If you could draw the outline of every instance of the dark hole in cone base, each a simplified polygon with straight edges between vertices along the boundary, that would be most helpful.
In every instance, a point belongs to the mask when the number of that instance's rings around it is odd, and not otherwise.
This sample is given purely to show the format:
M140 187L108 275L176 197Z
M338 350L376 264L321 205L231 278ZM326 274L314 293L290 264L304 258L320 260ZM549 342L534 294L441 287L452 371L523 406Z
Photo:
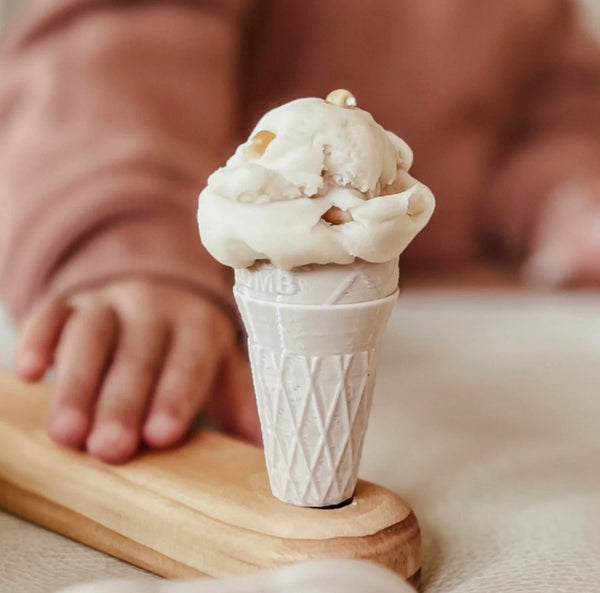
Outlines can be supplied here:
M351 497L339 503L331 505L329 505L321 507L312 507L312 508L325 510L342 508L352 503L354 499L353 495Z

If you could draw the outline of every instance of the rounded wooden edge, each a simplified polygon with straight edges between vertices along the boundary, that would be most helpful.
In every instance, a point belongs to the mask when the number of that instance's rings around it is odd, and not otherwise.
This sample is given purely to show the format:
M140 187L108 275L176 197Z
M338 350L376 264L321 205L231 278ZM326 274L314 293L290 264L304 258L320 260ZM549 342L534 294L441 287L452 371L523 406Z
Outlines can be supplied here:
M390 526L404 521L412 512L410 507L400 496L393 492L370 482L359 480L351 503L341 507L325 509L293 506L277 500L268 493L270 499L266 505L248 505L245 513L239 524L251 529L258 529L263 533L277 537L312 540L321 539L328 540L334 538L356 538L372 535Z
M325 540L289 539L282 543L276 554L265 560L265 565L271 568L275 568L288 564L316 558L339 558L368 560L381 565L397 573L405 579L414 579L421 568L422 560L422 546L420 528L415 514L411 511L404 520L388 526L373 534L356 537L341 537Z
M162 576L170 578L188 578L201 575L219 576L279 568L286 565L317 558L342 558L367 560L381 565L397 573L418 589L421 566L421 540L418 522L413 512L404 520L370 536L342 538L334 538L330 540L288 540L280 542L274 553L264 555L262 565L246 566L246 571L240 571L239 566L232 564L228 570L212 570L205 566L190 566L178 559L165 556L149 547L117 533L73 511L22 490L10 484L0 481L0 505L10 512L109 554Z

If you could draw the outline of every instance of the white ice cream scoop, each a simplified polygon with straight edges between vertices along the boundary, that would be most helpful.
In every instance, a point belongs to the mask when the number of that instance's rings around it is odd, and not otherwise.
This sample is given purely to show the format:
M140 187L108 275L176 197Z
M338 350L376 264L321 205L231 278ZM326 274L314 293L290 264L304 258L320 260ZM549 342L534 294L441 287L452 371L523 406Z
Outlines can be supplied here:
M336 90L325 100L317 98L298 99L274 109L263 116L250 135L223 167L211 175L199 199L198 220L202 241L211 254L224 264L236 268L250 267L256 260L268 260L283 270L309 264L349 264L356 258L379 263L396 258L430 219L435 202L429 189L407 174L413 159L412 152L404 141L378 124L368 112L357 107L355 98L347 91Z

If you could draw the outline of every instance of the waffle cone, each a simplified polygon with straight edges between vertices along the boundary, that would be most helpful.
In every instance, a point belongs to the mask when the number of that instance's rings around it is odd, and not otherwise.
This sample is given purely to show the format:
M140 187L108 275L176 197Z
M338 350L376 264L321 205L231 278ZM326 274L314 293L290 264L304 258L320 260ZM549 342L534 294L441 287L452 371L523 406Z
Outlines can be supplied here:
M277 281L272 268L265 266L252 270L253 278L236 273L235 297L248 333L248 347L263 436L266 462L273 494L282 501L296 505L320 507L339 504L351 498L354 491L372 399L381 338L397 296L397 271L393 287L385 276L385 270L398 269L395 261L394 266L375 264L378 268L369 271L362 265L343 270L331 267L287 272L279 287L287 287L287 294L278 294L277 290L258 290ZM329 299L336 294L337 304L314 303Z

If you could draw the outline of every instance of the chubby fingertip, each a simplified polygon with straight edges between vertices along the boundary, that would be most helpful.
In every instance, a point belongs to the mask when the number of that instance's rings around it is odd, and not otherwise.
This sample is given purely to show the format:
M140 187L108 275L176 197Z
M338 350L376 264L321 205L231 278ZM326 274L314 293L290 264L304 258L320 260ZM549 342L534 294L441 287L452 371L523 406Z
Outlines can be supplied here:
M255 406L245 408L229 408L225 413L222 409L215 417L214 412L210 414L217 428L221 431L227 434L250 444L263 447L262 432L258 415Z
M64 408L51 414L48 424L48 431L51 437L58 443L64 446L74 448L80 448L85 442L89 426L89 421L86 415L82 411L72 408Z
M258 421L255 423L251 421L238 427L233 432L235 436L250 444L262 447L263 445L262 436L262 432Z
M151 448L159 449L171 447L181 440L185 435L187 427L168 414L163 412L158 412L151 415L144 426L143 433L144 442Z
M17 354L15 361L15 371L20 378L26 381L37 381L41 379L48 367L49 363L44 356L33 350L25 350Z
M94 429L87 440L86 445L87 450L90 455L97 458L106 463L115 464L124 463L133 457L137 451L139 444L139 440L135 431L129 430L118 422L110 422L110 423Z
M263 447L262 434L259 430L259 433L243 431L233 435L248 444L253 445L259 447Z
M263 445L262 432L259 426L256 431L253 431L250 435L249 441L250 443L260 447L264 446Z
M546 249L542 249L535 252L530 256L521 269L521 276L526 284L538 289L556 289L565 286L573 279L577 272L576 258L570 249L555 247Z

